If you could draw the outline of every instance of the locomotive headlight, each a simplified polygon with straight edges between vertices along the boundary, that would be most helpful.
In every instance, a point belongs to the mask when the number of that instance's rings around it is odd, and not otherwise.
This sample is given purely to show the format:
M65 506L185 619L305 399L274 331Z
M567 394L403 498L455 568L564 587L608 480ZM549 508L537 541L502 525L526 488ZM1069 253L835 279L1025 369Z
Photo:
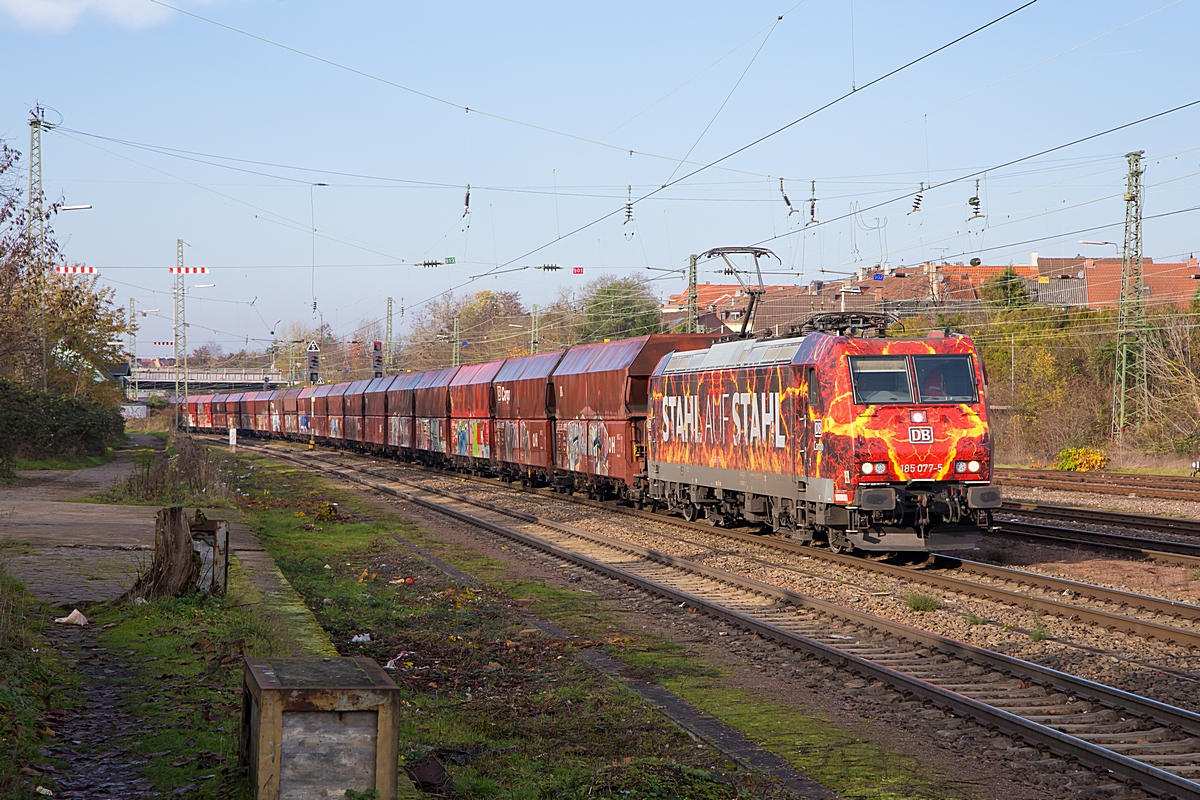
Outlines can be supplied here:
M928 422L927 412L922 410L914 410L910 412L910 419L912 423L921 424Z
M874 472L877 474L882 475L886 473L887 469L886 463L882 462L878 462L874 464Z
M861 470L864 475L871 475L874 471L874 466L871 462L867 462L862 464Z
M955 473L962 473L966 472L967 468L967 463L963 461L957 461L955 464Z
M977 473L981 470L981 465L979 461L971 460L967 466L969 471L973 473Z

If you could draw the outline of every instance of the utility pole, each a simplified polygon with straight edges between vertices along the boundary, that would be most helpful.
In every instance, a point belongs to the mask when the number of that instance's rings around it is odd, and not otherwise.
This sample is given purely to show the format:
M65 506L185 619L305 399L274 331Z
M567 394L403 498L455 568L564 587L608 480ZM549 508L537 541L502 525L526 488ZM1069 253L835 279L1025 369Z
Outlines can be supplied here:
M130 381L132 385L132 394L130 399L136 401L138 398L138 389L136 373L137 364L136 353L136 333L135 298L129 298L128 323L128 343L130 366Z
M689 264L687 298L687 333L700 333L699 326L698 293L697 274L697 255L693 254L689 256Z
M32 260L32 269L36 270L39 289L41 312L42 366L42 391L47 392L46 287L44 205L42 178L42 159L41 132L45 124L45 111L39 104L31 111L30 128L29 196L29 234Z
M530 351L532 355L538 353L540 345L538 308L537 304L533 304L531 308L531 340Z
M1118 305L1118 333L1112 404L1111 438L1115 443L1120 440L1136 408L1137 427L1147 418L1148 410L1147 325L1143 279L1142 218L1142 177L1144 170L1141 161L1144 150L1127 153L1129 167L1125 197L1126 207L1121 287Z
M459 321L458 317L455 317L454 322L452 358L452 366L456 367L460 366L460 351L459 328Z
M387 316L385 334L384 371L391 371L393 327L393 298L389 296L387 299Z

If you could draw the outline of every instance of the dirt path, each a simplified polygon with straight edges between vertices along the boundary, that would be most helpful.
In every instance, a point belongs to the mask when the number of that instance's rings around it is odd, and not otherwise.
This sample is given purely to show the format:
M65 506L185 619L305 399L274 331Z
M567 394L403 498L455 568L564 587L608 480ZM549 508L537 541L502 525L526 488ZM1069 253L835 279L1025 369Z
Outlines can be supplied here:
M145 732L145 724L124 711L122 704L128 689L120 683L136 675L137 667L96 643L95 630L89 627L57 626L48 634L52 644L77 664L82 682L74 697L72 710L60 713L50 725L55 734L54 740L42 748L43 754L61 766L43 766L42 772L57 781L56 797L95 800L116 800L160 796L139 769L146 759L136 757L119 743L136 741L136 737Z

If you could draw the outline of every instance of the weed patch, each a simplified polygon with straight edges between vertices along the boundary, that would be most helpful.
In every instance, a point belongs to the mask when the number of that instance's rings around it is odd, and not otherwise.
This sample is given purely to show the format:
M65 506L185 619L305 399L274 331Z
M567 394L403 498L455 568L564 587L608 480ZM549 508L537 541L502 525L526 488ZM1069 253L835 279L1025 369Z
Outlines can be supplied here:
M907 608L911 611L921 613L931 612L939 610L942 607L940 601L929 595L922 593L912 593L905 596L904 601Z
M979 625L986 624L987 620L986 618L979 616L972 612L969 612L965 618L968 625L974 626Z

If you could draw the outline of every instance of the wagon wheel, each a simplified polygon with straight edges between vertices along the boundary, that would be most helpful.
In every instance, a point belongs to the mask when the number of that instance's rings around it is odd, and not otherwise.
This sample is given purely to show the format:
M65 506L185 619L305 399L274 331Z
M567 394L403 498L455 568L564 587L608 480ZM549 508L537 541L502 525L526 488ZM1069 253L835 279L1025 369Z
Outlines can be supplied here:
M684 520L691 522L695 521L697 518L699 510L699 506L689 503L681 506L681 514Z
M846 537L844 532L839 530L831 530L829 534L829 550L835 554L848 554L853 550L853 546L849 542Z

